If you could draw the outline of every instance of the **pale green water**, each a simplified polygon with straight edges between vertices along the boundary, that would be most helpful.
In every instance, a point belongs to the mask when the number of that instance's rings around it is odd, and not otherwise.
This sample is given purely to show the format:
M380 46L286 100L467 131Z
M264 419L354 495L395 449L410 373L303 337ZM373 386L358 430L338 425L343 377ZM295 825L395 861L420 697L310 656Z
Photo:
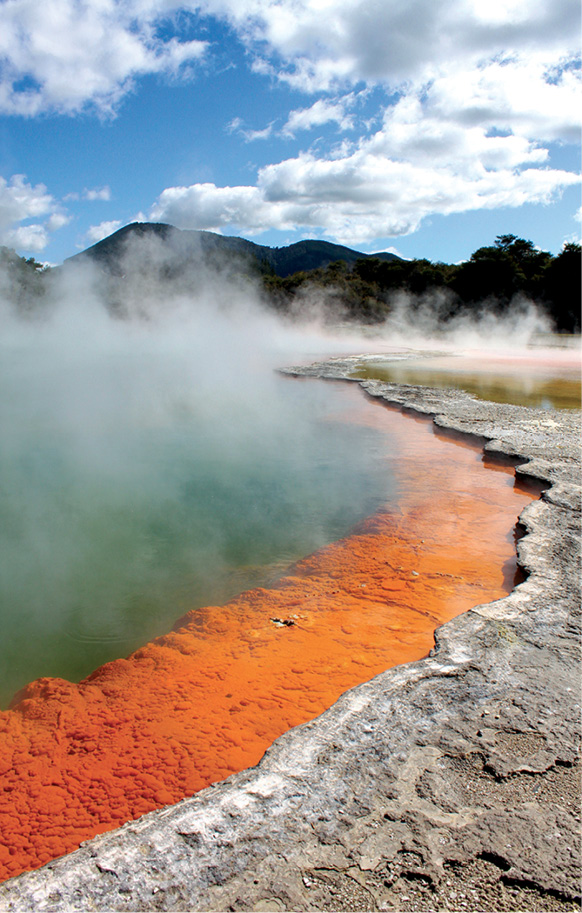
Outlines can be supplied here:
M495 368L488 364L480 365L477 359L471 369L469 358L444 357L413 359L400 362L393 362L380 358L366 361L354 367L351 376L360 379L385 381L391 383L462 389L483 400L550 409L581 409L581 385L579 369L566 372L549 367L542 370L534 365L499 365Z
M270 350L267 335L273 328L265 319L203 311L160 324L115 324L98 308L93 315L77 304L53 324L22 326L8 322L0 344L0 704L5 704L19 687L40 676L58 676L78 681L104 662L125 655L154 636L166 632L181 615L197 606L221 603L250 586L266 584L296 559L343 535L394 493L384 438L371 428L351 425L345 416L363 397L355 387L281 378L272 368L295 361L295 352ZM464 363L423 359L392 364L380 357L360 363L358 375L405 383L456 384L493 400L499 379L473 370L471 386ZM543 390L531 388L541 379L523 375L528 404L558 404L544 377ZM581 394L572 377L559 380L568 406Z
M388 496L391 484L382 449L387 441L370 428L353 429L344 419L359 391L279 377L269 370L220 393L214 406L211 387L182 387L173 376L164 382L157 363L148 365L156 378L149 386L139 374L143 365L128 365L128 354L67 365L34 365L23 351L8 353L0 373L0 416L3 431L0 441L0 696L4 706L17 689L38 676L56 676L79 680L105 661L123 656L152 637L167 631L182 613L197 606L219 603L254 584L264 584L293 561L343 534Z

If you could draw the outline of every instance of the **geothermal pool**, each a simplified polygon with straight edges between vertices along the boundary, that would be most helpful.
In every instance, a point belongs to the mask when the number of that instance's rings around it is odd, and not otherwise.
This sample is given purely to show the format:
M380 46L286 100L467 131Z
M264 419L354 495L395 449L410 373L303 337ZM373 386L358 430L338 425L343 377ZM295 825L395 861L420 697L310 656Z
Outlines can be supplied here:
M77 683L30 669L29 679L42 675L21 691L9 711L0 714L2 790L0 797L0 878L34 868L78 846L80 842L153 809L174 802L255 763L278 735L324 711L346 690L395 664L421 658L431 649L435 627L475 605L501 597L519 581L515 557L516 519L525 504L540 492L520 488L510 466L486 463L479 446L438 434L429 420L411 417L369 399L354 385L277 377L276 410L266 410L271 430L276 413L284 419L271 448L265 424L241 425L239 413L247 399L231 395L230 430L248 428L248 442L233 453L222 432L213 443L214 469L225 461L232 475L245 466L245 494L220 497L206 474L189 502L208 501L203 516L212 521L213 512L233 503L233 519L260 505L259 514L273 510L264 533L244 526L233 534L235 560L229 569L222 555L218 569L210 554L220 540L213 537L197 565L192 543L164 577L159 567L188 529L174 491L184 492L194 464L184 457L186 426L201 429L200 414L172 416L170 438L161 463L172 496L154 498L155 516L167 524L160 558L146 536L146 555L154 555L154 571L139 591L131 590L129 621L117 622L107 613L105 627L124 624L141 646L123 660L123 640L104 644L115 659ZM106 551L127 561L126 541L137 529L131 507L123 506L98 522L97 544L113 535L115 547ZM140 491L151 478L150 453L143 456L148 472L141 473L141 423L136 443L130 438L137 482L133 487L131 471L122 474L123 489ZM214 576L224 576L214 593L244 591L245 579L261 583L222 604L201 605ZM189 571L175 584L172 576L190 561L204 572L204 589L197 591L196 573ZM280 455L281 443L292 452L294 436L301 441L298 461ZM122 424L109 403L107 414L118 437ZM147 606L155 583L161 592L153 614ZM92 504L109 508L107 497L92 495ZM312 548L317 550L283 570L285 564ZM90 601L95 614L107 587ZM117 532L127 513L131 521L120 539ZM136 579L149 566L136 560ZM148 641L150 624L162 635ZM290 417L296 410L298 420L288 435ZM97 638L103 627L98 614L94 621ZM269 471L256 461L266 453ZM87 593L100 581L92 574ZM168 416L167 401L157 417ZM266 477L267 498L259 494ZM305 488L304 473L314 476ZM279 405L288 398L289 411Z
M22 390L19 377L5 370L0 389L2 436L0 444L0 706L6 707L15 692L37 676L55 676L77 681L105 662L122 656L170 628L178 616L195 607L219 603L252 586L269 582L296 559L342 536L387 499L395 486L386 435L373 426L360 428L356 436L350 420L354 397L339 389L297 382L266 372L260 389L240 379L249 401L224 395L215 403L209 386L181 387L174 376L163 387L143 390L143 379L130 375L131 389L111 389L116 371L127 381L127 363L95 364L90 386L93 403L83 404L88 389L62 389L64 378L42 375L43 384ZM88 368L80 374L86 384Z
M392 383L429 386L444 389L449 388L462 389L482 400L547 409L581 409L580 340L570 337L563 341L556 337L555 348L540 347L535 351L523 349L504 352L480 349L462 352L416 352L404 350L398 359L391 355L376 355L355 359L352 375L355 379L375 379Z

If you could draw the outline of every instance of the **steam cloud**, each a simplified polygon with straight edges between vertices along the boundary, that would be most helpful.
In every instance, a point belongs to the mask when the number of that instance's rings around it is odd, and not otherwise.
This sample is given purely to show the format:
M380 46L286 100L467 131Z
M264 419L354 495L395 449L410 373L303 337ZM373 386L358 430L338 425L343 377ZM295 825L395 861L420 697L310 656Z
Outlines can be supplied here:
M355 436L342 418L346 407L337 388L280 377L275 369L283 365L354 352L383 352L390 346L415 346L478 343L497 346L510 337L514 346L546 326L533 307L523 302L516 320L502 325L486 307L480 320L453 323L445 339L438 322L439 298L431 295L414 302L396 295L391 320L367 334L343 325L342 305L332 293L305 296L291 321L262 306L259 288L237 260L198 259L185 270L159 239L150 237L129 245L112 281L88 262L57 271L41 308L16 307L0 276L1 365L0 372L0 471L3 482L0 494L0 609L5 648L0 664L6 674L1 700L38 674L80 677L113 656L121 655L163 631L188 608L225 599L313 549L341 535L388 496L392 483L374 431L361 428Z
M340 390L282 377L273 369L302 357L313 361L331 347L314 324L309 330L288 327L261 306L250 279L233 282L228 264L216 273L197 271L194 294L188 294L180 277L174 282L146 280L156 249L149 245L124 259L122 277L127 293L122 317L104 299L104 278L89 264L57 274L41 310L19 317L9 300L2 301L0 392L0 556L0 610L3 635L1 701L6 703L16 689L40 674L79 678L112 657L122 655L168 628L186 609L218 602L283 570L294 559L345 533L389 494L391 481L372 430L355 439L344 418L346 407Z

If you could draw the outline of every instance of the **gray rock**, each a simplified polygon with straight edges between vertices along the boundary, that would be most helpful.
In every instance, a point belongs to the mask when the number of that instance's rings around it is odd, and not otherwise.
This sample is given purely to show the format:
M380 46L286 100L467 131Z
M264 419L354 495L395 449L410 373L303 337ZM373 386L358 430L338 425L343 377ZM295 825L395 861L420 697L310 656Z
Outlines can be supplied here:
M558 413L480 402L462 392L368 382L361 383L368 394L432 416L441 429L482 437L487 452L515 460L517 473L549 483L540 500L530 503L519 518L528 533L518 544L518 558L529 577L506 598L475 608L438 629L434 651L426 659L391 669L343 695L326 713L278 738L258 765L194 796L84 844L79 850L36 871L8 881L0 889L0 908L8 911L297 910L579 910L580 850L580 476L579 413ZM352 365L336 360L315 367L289 369L289 373L340 379Z

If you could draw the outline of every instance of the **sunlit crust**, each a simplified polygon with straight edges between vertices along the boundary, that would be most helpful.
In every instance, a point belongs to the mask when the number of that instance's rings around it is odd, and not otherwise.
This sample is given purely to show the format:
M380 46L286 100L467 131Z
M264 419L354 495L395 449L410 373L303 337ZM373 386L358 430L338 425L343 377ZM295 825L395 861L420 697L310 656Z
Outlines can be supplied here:
M250 590L221 608L212 607L184 616L172 632L148 644L129 657L105 665L78 686L58 679L42 679L29 685L14 708L0 715L0 769L2 774L0 874L4 878L38 866L77 847L80 842L160 806L172 803L236 771L255 765L271 742L286 730L321 713L344 691L395 664L421 658L432 648L434 627L472 606L499 598L512 588L516 569L514 531L517 515L533 494L515 489L511 467L484 468L478 448L438 437L427 420L413 419L364 399L352 416L354 423L372 423L386 430L401 452L397 470L401 495L394 508L378 512L350 536L301 561L271 588Z

